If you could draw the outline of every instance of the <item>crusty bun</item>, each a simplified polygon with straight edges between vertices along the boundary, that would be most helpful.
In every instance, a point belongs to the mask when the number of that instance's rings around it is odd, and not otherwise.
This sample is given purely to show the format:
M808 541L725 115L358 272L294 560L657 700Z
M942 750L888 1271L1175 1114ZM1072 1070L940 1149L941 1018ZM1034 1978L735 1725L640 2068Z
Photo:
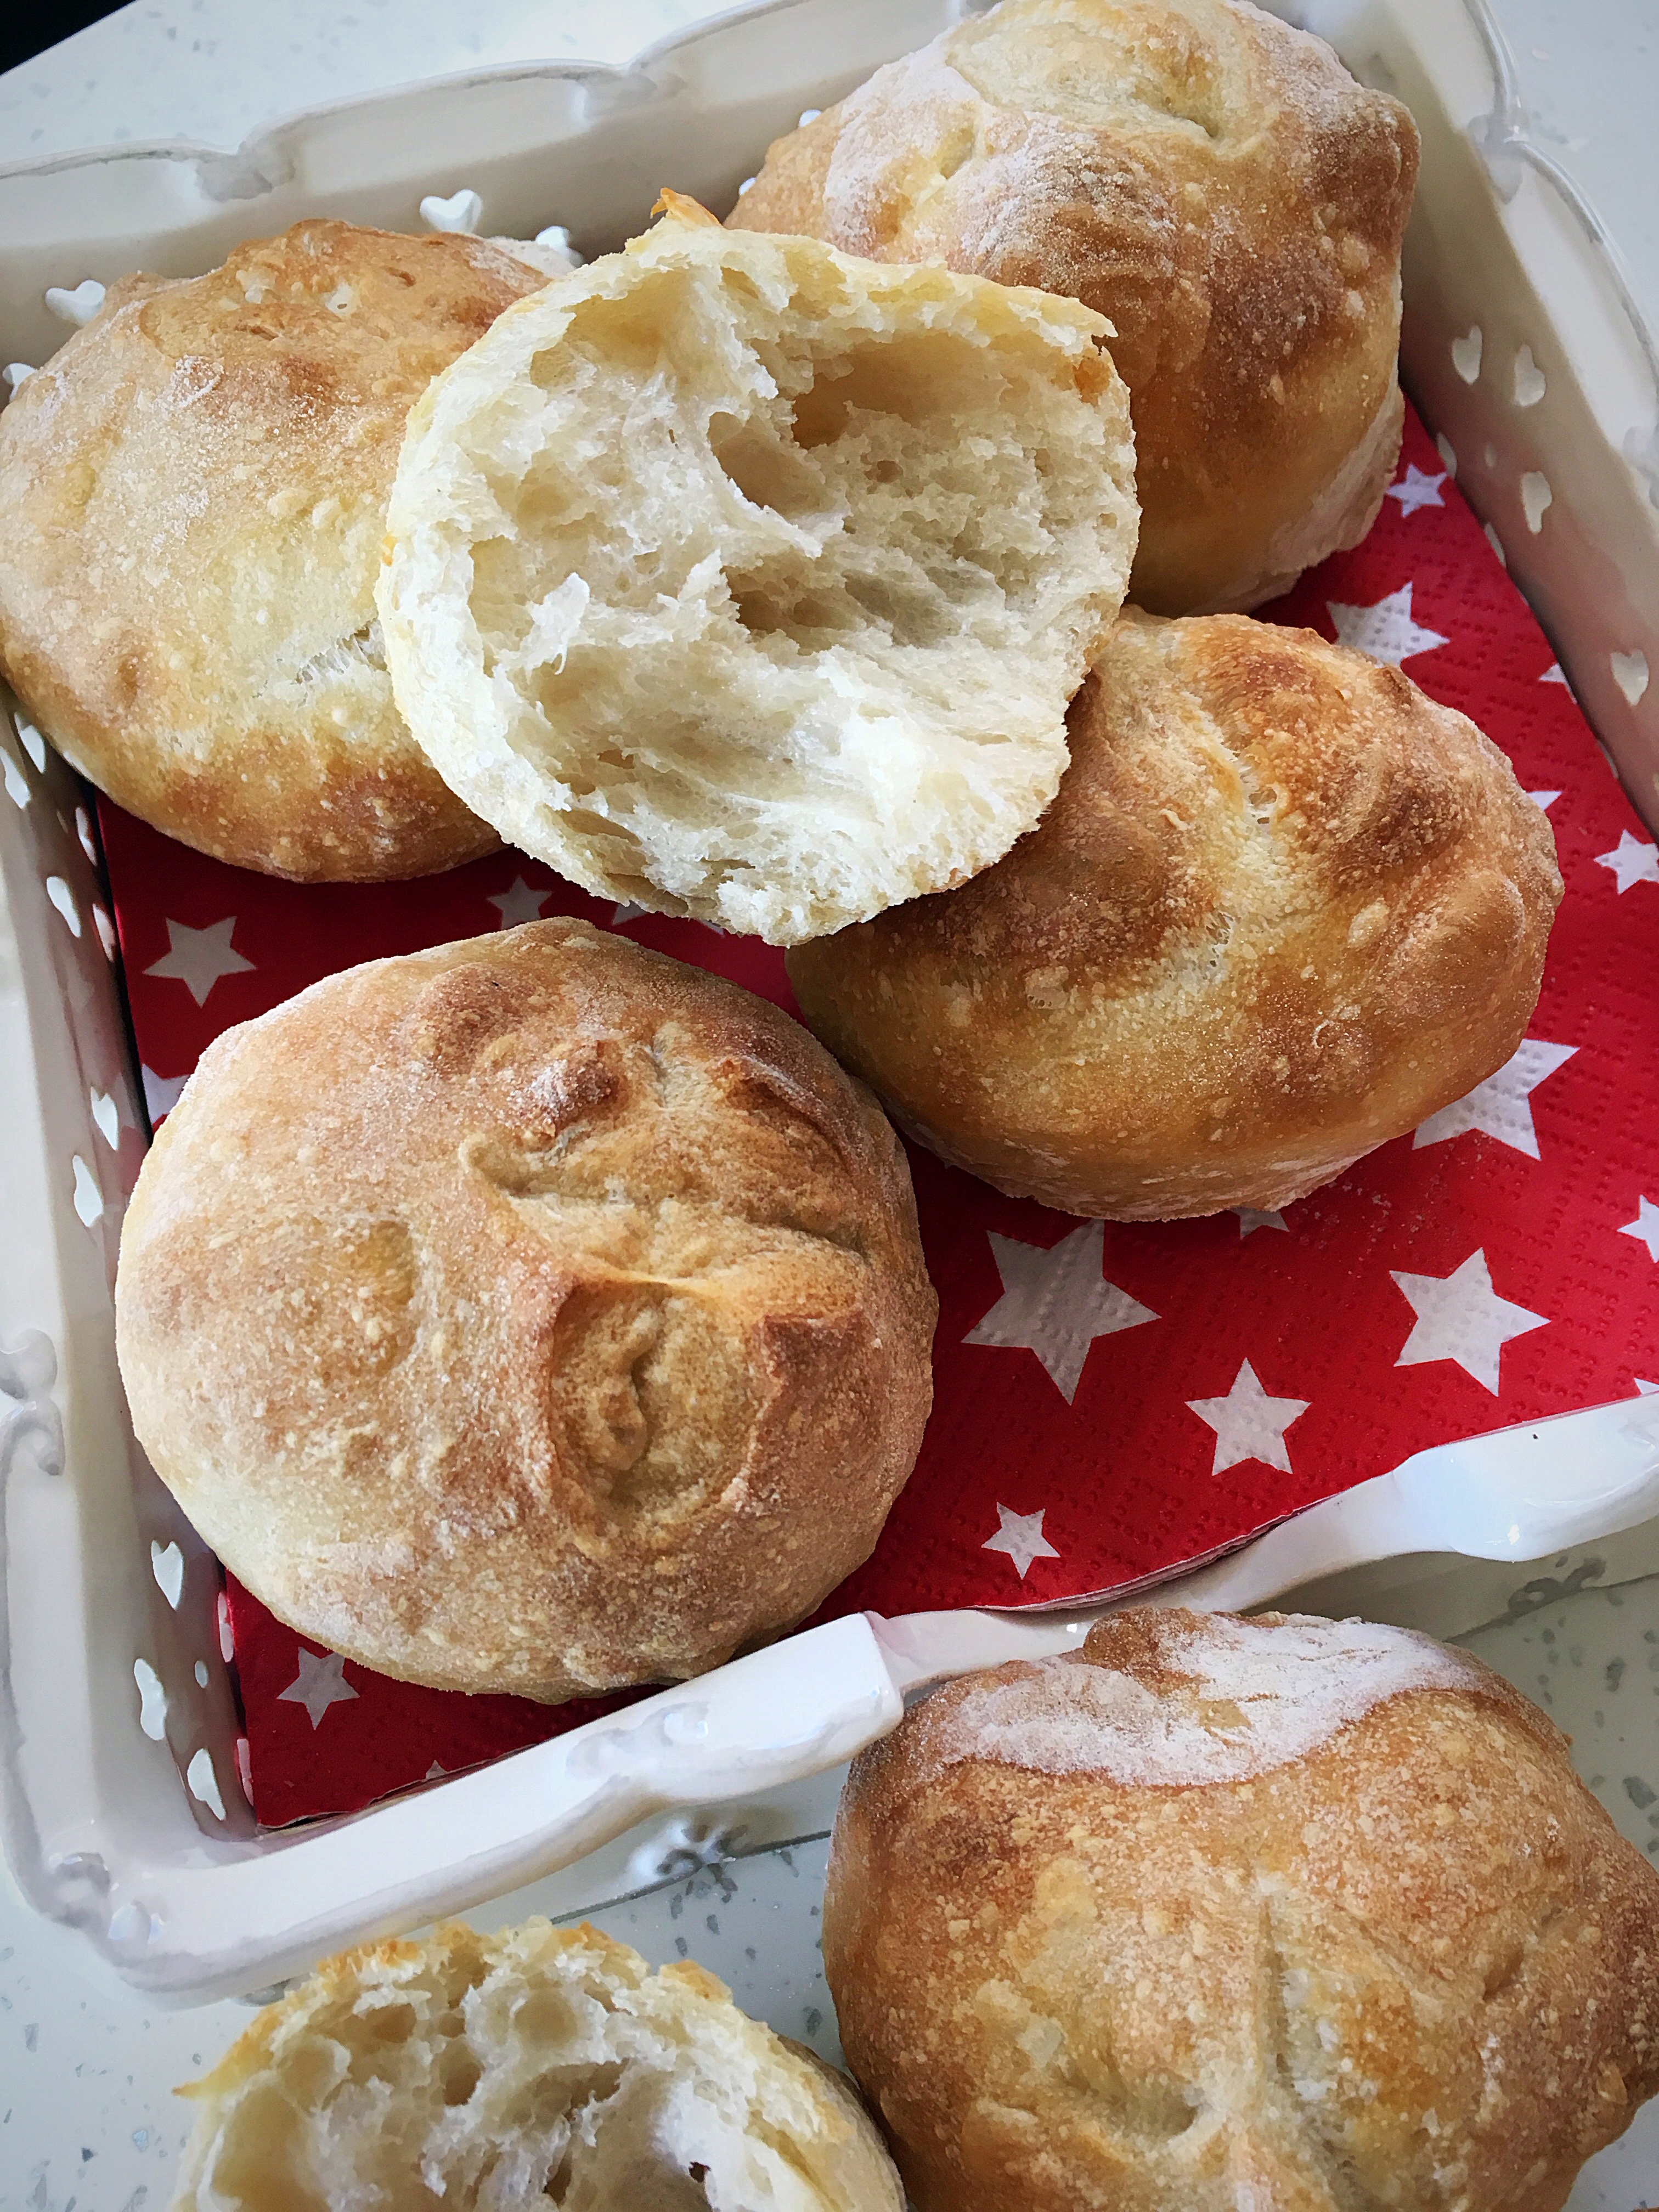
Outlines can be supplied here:
M1253 1620L1146 1609L1108 1617L1078 1654L971 1676L946 1686L854 1762L836 1826L823 1914L823 1958L848 2061L884 2121L917 2212L1355 2212L1360 2207L1558 2212L1583 2161L1618 2135L1659 2084L1659 1877L1573 1775L1565 1740L1545 1717L1479 1662L1399 1629L1269 1614Z
M796 1623L868 1554L915 1457L931 1400L929 1352L935 1314L903 1153L873 1101L781 1011L731 984L578 922L562 920L347 970L214 1042L156 1137L125 1218L117 1296L118 1355L136 1429L156 1468L223 1563L284 1621L386 1674L455 1690L512 1692L545 1700L699 1672Z
M457 235L403 236L314 220L236 249L221 270L189 280L134 276L112 287L100 313L21 386L0 418L0 659L17 693L57 747L112 798L157 828L222 860L300 879L372 879L441 870L494 848L495 836L459 802L418 750L394 708L373 603L388 495L409 408L432 377L547 274L492 244Z
M1399 101L1355 84L1325 44L1238 0L1009 0L950 29L771 148L759 177L728 218L736 226L816 234L846 252L897 261L927 261L1078 297L1114 322L1112 354L1132 395L1143 522L1130 592L1137 603L1166 614L1250 607L1276 594L1307 566L1362 538L1377 512L1398 453L1403 409L1395 379L1401 243L1418 165L1418 133Z
M535 1920L489 1938L453 1923L417 1942L386 1942L325 1960L305 1983L259 2015L210 2075L182 2091L200 2106L180 2174L173 2212L345 2212L441 2203L449 2212L675 2212L714 2205L727 2212L903 2212L897 2176L856 2095L831 2069L738 2010L723 1984L693 1962L650 1971L639 1954L587 1926L562 1931Z
M1562 889L1547 817L1518 787L1504 757L1465 717L1428 699L1400 672L1319 638L1231 616L1167 622L1130 611L1117 626L1071 711L1072 765L1042 825L973 883L791 953L789 972L808 1024L926 1145L1004 1189L1077 1213L1131 1219L1203 1214L1234 1206L1279 1208L1475 1086L1516 1049L1536 1001L1549 926Z
M947 274L854 263L811 241L726 233L692 203L677 200L656 228L507 317L416 408L390 508L391 551L379 599L398 702L452 787L502 834L593 892L790 943L963 879L1006 851L1052 798L1066 760L1064 708L1123 595L1137 523L1125 392L1097 343L1106 325L1077 305Z

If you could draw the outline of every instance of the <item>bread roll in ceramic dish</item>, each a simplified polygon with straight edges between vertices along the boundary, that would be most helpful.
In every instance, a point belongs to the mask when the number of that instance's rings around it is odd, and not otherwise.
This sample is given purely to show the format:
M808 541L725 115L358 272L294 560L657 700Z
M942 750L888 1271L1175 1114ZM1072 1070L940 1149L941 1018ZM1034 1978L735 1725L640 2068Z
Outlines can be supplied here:
M548 281L547 252L453 235L404 236L316 220L236 249L220 270L186 280L136 276L112 287L100 313L22 386L0 417L0 663L40 729L102 791L155 827L224 861L305 880L404 878L447 867L494 848L495 836L455 798L413 742L393 703L374 602L388 495L410 404L510 304Z
M198 2110L179 2177L173 2212L361 2212L441 2203L449 2212L903 2212L894 2167L852 2088L824 2063L738 2011L723 1984L693 1962L650 1971L639 1954L586 1926L562 1931L537 1920L489 1937L453 1923L419 1941L385 1942L334 1958L256 2020L211 2073L184 2091Z
M808 1024L930 1148L1004 1189L1077 1213L1133 1220L1284 1206L1467 1092L1505 1061L1521 1042L1537 998L1548 930L1561 890L1550 828L1498 750L1465 717L1426 698L1400 671L1301 632L1232 616L1164 621L1130 611L1116 627L1071 710L1072 765L1041 827L974 882L791 952L789 972Z
M1132 393L1143 520L1131 592L1138 604L1170 614L1260 605L1329 551L1357 543L1376 515L1397 457L1403 410L1396 380L1401 239L1418 166L1418 132L1400 101L1356 84L1325 44L1238 0L1006 0L876 74L847 99L772 146L758 178L728 217L734 226L818 235L845 252L902 262L925 261L1079 297L1115 324L1112 355Z
M1079 1653L970 1676L945 1686L854 1762L836 1821L823 1914L823 1958L848 2061L886 2128L916 2212L1559 2212L1583 2162L1620 2133L1659 2084L1659 1876L1573 1774L1565 1740L1546 1717L1477 1661L1407 1632L1352 1621L1135 1609L1098 1623Z
M932 1396L929 1352L935 1314L903 1153L873 1100L778 1009L715 977L571 921L553 921L343 972L210 1045L145 1161L124 1226L117 1294L118 1357L137 1431L157 1470L218 1556L274 1613L301 1632L384 1674L458 1691L513 1692L545 1700L697 1673L795 1624L867 1555L915 1460Z
M789 943L963 879L1004 852L1050 800L1066 761L1064 709L1124 592L1137 520L1127 396L1101 346L1107 325L1079 305L958 276L854 261L811 240L726 233L693 203L675 197L657 228L503 319L416 409L398 471L380 604L398 704L453 789L508 838L595 893Z

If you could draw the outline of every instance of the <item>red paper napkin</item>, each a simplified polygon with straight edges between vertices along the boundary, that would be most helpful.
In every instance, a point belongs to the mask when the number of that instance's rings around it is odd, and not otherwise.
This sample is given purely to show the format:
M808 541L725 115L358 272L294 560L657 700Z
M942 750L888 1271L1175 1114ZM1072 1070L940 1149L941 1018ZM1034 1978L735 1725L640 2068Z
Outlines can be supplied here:
M912 1150L925 1247L940 1298L934 1411L918 1465L872 1556L823 1612L1053 1603L1171 1570L1445 1439L1659 1387L1659 853L1615 782L1538 628L1413 416L1397 482L1365 544L1323 564L1269 612L1401 664L1429 694L1471 714L1504 748L1554 827L1566 886L1537 1012L1516 1059L1467 1098L1290 1209L1160 1225L1086 1224L998 1193ZM163 1115L208 1041L335 969L558 912L570 912L732 978L793 1011L780 954L753 941L597 902L516 852L406 885L300 888L221 866L103 805L100 819L150 1112ZM245 1786L265 1823L343 1809L556 1733L601 1709L437 1693L389 1680L299 1639L232 1581L228 1595L246 1717Z

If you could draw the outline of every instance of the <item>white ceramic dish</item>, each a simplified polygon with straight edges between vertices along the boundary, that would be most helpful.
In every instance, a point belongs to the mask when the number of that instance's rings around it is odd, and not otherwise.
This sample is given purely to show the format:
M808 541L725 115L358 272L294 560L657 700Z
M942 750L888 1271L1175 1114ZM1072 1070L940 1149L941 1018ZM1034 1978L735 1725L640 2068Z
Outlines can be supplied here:
M456 1910L578 1858L558 1887L566 1910L638 1887L679 1863L823 1827L827 1772L897 1713L899 1688L867 1622L856 1619L774 1648L712 1680L367 1814L279 1835L258 1833L236 1785L234 1705L215 1626L216 1572L131 1440L115 1368L110 1295L119 1218L144 1146L98 871L76 779L8 712L0 735L0 1729L8 1860L28 1899L153 1997L188 2001L268 1982L341 1942ZM948 0L773 0L653 49L629 69L505 69L308 113L227 155L197 148L125 148L0 173L0 360L38 362L97 285L138 265L176 272L211 265L231 244L316 212L413 228L423 197L477 191L483 230L526 234L556 220L591 253L637 229L664 180L725 207L771 137L951 20ZM1430 0L1319 0L1289 13L1331 38L1358 76L1398 88L1424 128L1425 178L1407 251L1407 376L1542 614L1601 734L1649 814L1659 810L1659 754L1643 708L1649 659L1659 665L1659 523L1638 459L1654 428L1653 349L1608 259L1511 112L1500 44L1483 17ZM1266 1540L1297 1553L1293 1570L1249 1569L1257 1597L1340 1567L1346 1578L1303 1601L1467 1626L1526 1602L1530 1585L1626 1579L1659 1568L1653 1528L1525 1568L1419 1556L1369 1568L1341 1510ZM1553 496L1537 532L1523 518L1524 479L1547 477ZM666 1827L615 1833L647 1804L679 1808ZM979 1656L988 1616L963 1616L960 1649Z

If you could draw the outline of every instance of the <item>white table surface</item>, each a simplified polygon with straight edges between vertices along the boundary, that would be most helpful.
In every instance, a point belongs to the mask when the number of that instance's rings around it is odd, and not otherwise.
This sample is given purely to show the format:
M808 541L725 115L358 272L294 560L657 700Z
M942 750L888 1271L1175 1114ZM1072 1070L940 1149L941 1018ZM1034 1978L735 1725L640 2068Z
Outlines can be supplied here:
M187 139L225 148L299 107L493 64L573 58L621 62L658 37L721 11L705 0L139 0L0 78L0 164L112 142ZM1659 109L1659 0L1492 0L1545 145L1561 158L1613 225L1651 321L1659 324L1659 195L1654 191L1653 132Z
M139 0L0 80L0 164L112 142L184 139L227 147L295 109L434 75L531 58L625 59L646 42L719 10L684 0ZM189 2114L169 2091L216 2059L252 2016L240 2003L155 2014L82 1966L74 1941L38 1923L0 1879L0 2209L10 2212L162 2212ZM1659 0L1495 0L1544 140L1580 180L1612 227L1651 320L1659 325L1659 227L1650 146L1659 94ZM1581 1768L1632 1840L1659 1858L1659 1586L1586 1592L1471 1640L1474 1647L1573 1730ZM727 1979L748 2009L835 2056L834 2021L817 1960L814 1931L825 1850L822 1843L736 1863L592 1917L659 1962L689 1952ZM1628 2212L1659 2189L1659 2100L1574 2196L1571 2212ZM533 1889L477 1917L486 1926L536 1909Z

